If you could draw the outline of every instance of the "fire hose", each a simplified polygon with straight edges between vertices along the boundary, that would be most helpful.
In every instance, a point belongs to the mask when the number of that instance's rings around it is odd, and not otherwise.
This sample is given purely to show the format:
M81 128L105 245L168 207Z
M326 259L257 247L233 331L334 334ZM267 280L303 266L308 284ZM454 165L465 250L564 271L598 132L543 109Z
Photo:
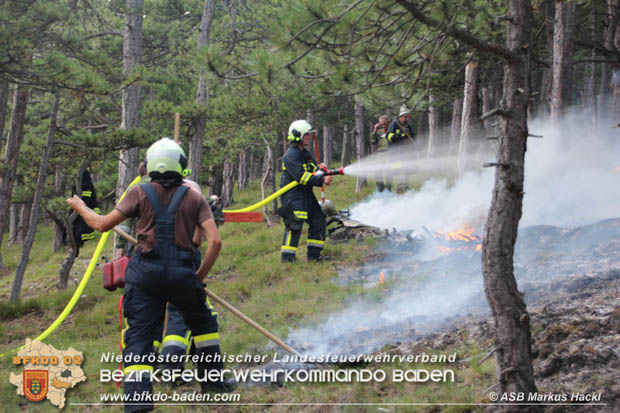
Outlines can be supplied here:
M110 231L106 231L101 236L87 268L79 284L71 298L61 313L49 327L34 340L43 341L57 329L68 316L74 308L86 287L96 267L105 245L110 235ZM234 307L207 289L206 291L208 295L225 308L255 328L268 338L288 351L295 354L299 355L299 353L275 336L246 316ZM227 210L223 212L249 212L259 208L275 199L299 184L297 181L293 181L268 197L257 203L248 207L236 210ZM342 167L335 170L331 170L323 168L318 172L328 175L344 174ZM23 345L14 349L0 354L0 358L25 348ZM128 187L130 187L140 181L141 177L136 177ZM119 197L119 202L125 197L127 190ZM120 234L116 227L114 231Z
M105 245L110 235L110 231L106 231L101 236L87 268L79 284L70 300L56 320L42 333L34 340L43 341L57 329L68 316L74 308L86 287L96 267ZM234 307L207 289L206 293L225 308L255 328L264 335L288 351L299 356L299 353L268 331L246 316ZM295 180L288 185L258 203L244 209L229 212L247 212L258 208L274 199L292 188L298 184ZM132 242L138 243L135 239L117 228L113 228L115 232ZM0 358L25 348L23 345L14 349L0 354ZM131 183L128 188L140 181L141 177L136 177ZM125 197L127 190L119 197L119 202Z
M103 233L96 247L95 251L83 276L79 284L67 305L57 318L45 331L35 338L35 340L41 341L45 339L58 328L71 312L81 296L97 265L97 262L102 254L103 248L109 237L110 231ZM25 346L21 346L0 355L0 358L23 348ZM129 186L130 187L140 181L140 177L136 177ZM127 190L120 197L119 202L125 197Z
M247 207L235 210L224 210L223 212L235 213L248 212L253 211L263 206L272 201L286 192L290 190L300 183L296 181L293 181L288 184L268 197L262 200L257 203ZM316 174L323 175L344 175L344 168L342 167L335 169L327 169L326 167L320 169Z

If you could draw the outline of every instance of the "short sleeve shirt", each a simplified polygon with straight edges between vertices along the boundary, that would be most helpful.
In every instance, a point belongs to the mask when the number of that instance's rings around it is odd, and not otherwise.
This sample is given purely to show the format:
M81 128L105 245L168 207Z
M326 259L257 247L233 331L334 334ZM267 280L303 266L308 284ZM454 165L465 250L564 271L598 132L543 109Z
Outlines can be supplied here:
M136 232L138 243L138 249L142 252L152 251L156 244L155 213L148 198L140 185L136 185L115 208L128 218L137 217ZM185 194L175 216L175 245L183 250L193 251L192 237L196 226L205 221L213 218L209 204L200 191L190 189ZM167 207L177 187L165 188L157 183L152 183L163 210Z

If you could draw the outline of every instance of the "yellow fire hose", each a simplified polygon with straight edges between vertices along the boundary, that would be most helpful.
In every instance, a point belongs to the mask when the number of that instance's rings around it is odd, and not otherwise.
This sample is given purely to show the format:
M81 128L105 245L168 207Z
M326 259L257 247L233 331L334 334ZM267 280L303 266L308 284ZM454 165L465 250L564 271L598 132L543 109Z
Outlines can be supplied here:
M111 232L107 230L100 238L94 253L84 274L79 284L67 305L54 322L42 333L35 339L41 341L45 339L58 328L71 312L82 294L95 269L104 247ZM245 208L224 212L248 212L259 208L296 186L299 182L293 181L273 194L261 201L255 204ZM4 357L21 349L25 346L21 346L1 354L0 357ZM293 353L299 354L284 343L273 340L278 344ZM128 188L140 181L141 177L137 176L131 183ZM119 199L119 203L127 193L127 189ZM216 300L221 304L222 299ZM274 339L266 335L269 339ZM231 309L225 306L229 310Z
M248 212L253 211L267 204L299 184L297 181L293 181L271 195L255 204L241 209L233 210L225 210L222 212L233 212L231 213Z
M106 231L100 238L94 253L85 272L83 277L70 300L64 309L55 321L42 333L35 339L41 341L45 339L53 332L57 329L71 312L74 307L81 296L89 280L95 269L102 252L105 244L110 234L110 231ZM1 354L0 357L3 357L23 348L25 346L21 346L17 348ZM140 181L140 177L136 177L131 183L130 186ZM123 199L127 191L125 191L120 198L119 202Z

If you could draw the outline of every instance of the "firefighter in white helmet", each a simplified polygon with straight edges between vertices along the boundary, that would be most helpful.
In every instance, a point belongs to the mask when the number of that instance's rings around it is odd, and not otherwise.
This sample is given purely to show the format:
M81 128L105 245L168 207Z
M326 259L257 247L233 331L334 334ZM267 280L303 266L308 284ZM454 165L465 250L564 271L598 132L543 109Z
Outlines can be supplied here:
M305 120L296 120L290 125L288 133L289 148L283 157L282 164L281 188L293 181L300 182L297 186L285 193L282 197L282 207L277 211L284 218L285 228L281 250L281 262L294 262L303 225L305 221L309 226L307 244L307 261L320 261L328 258L321 255L326 236L326 218L313 193L313 187L331 184L332 176L327 176L320 174L315 174L319 169L317 162L306 148L312 137L313 129L310 123Z
M204 279L214 264L221 248L221 240L209 206L203 195L182 185L184 171L187 161L182 148L172 140L165 138L154 143L147 152L147 170L152 181L133 188L112 212L104 216L100 216L87 208L79 198L68 199L67 203L93 228L101 232L109 230L127 218L137 217L136 231L138 240L138 247L127 268L123 311L128 327L122 336L126 375L132 373L138 380L133 382L125 381L124 386L126 412L152 410L152 403L144 403L144 395L152 393L150 373L154 369L149 357L153 355L153 342L165 311L165 302L171 302L181 311L188 326L193 332L197 354L203 356L198 364L198 376L203 379L212 370L221 370L222 363L207 362L220 352L216 321L205 303ZM207 238L208 248L200 267L194 271L192 237L196 225L202 229ZM222 381L200 381L203 391L216 390L225 385Z

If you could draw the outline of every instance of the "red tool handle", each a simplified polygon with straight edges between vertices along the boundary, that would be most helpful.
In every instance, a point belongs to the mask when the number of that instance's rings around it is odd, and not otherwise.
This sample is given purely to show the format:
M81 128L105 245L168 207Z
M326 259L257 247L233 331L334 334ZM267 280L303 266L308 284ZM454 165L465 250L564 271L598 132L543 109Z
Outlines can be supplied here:
M316 159L319 164L321 163L318 145L318 141L316 133L316 131L314 131L313 136L314 143L316 155ZM321 188L321 199L324 204L325 202L325 194L324 185L322 185Z

